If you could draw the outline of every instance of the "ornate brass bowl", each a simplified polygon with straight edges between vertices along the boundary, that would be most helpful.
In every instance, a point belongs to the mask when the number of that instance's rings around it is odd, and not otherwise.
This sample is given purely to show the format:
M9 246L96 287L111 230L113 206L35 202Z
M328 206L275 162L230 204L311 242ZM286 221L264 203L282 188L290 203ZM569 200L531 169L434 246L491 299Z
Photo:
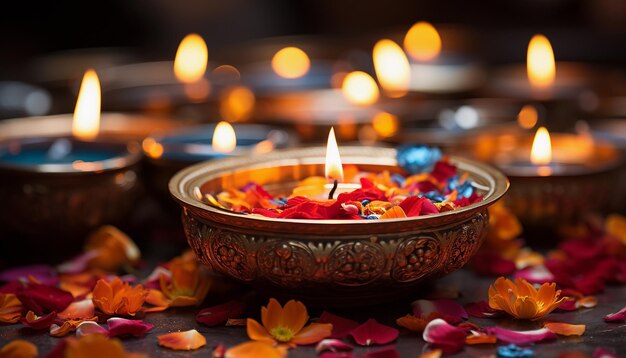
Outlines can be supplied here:
M428 216L375 221L371 220L280 220L251 215L243 215L209 206L201 201L203 194L219 192L224 188L241 186L251 181L263 184L271 192L288 192L301 178L324 174L325 148L305 148L275 152L258 158L237 158L201 163L182 170L173 177L169 185L170 192L183 208L182 220L188 242L202 262L213 270L276 296L294 297L305 301L327 305L358 304L365 305L398 298L398 294L405 294L421 282L453 272L466 264L482 243L488 226L488 207L498 200L507 190L509 183L503 174L488 165L455 157L451 158L461 171L468 172L484 197L483 201L457 210ZM341 153L343 162L358 165L362 170L376 172L387 170L399 173L395 149L368 147L343 147Z

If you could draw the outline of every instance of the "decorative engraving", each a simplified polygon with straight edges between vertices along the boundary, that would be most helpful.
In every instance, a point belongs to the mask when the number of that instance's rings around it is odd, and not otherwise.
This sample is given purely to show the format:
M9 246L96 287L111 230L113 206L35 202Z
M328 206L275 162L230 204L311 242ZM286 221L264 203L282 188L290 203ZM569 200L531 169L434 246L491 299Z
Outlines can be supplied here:
M399 245L395 255L395 259L391 273L391 277L395 280L401 282L408 282L416 280L437 269L441 249L439 244L434 238L428 237L417 237L419 238L409 239L403 242Z
M385 267L385 256L380 246L364 241L355 241L347 243L339 244L329 255L327 267L328 273L332 278L332 281L338 284L348 286L357 286L364 285L373 281L381 275Z
M478 213L471 221L463 225L457 229L456 235L453 236L448 248L447 260L445 261L444 270L446 274L454 271L460 268L467 263L480 246L485 233L485 229L488 223L488 218L486 213Z
M311 280L317 267L316 263L315 256L305 245L299 242L279 240L270 240L258 250L257 263L259 268L266 278L279 285L285 287L292 287L297 286L304 281Z

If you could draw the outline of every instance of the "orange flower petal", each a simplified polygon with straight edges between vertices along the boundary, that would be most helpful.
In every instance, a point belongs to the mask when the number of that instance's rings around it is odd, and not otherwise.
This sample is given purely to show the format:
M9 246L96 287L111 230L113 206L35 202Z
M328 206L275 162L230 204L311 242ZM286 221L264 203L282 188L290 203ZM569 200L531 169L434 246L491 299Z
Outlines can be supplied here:
M178 307L195 306L200 304L201 302L196 297L184 296L177 296L170 302L169 306L172 307Z
M94 316L95 308L92 299L84 299L86 300L77 301L70 304L65 310L58 314L58 317L62 319L84 319L89 318Z
M92 300L96 308L108 315L122 315L133 316L138 312L142 310L145 299L148 294L148 290L145 290L142 285L132 287L127 283L122 282L117 276L111 282L101 279L97 282L93 292Z
M21 302L17 299L16 295L9 293L4 294L0 294L0 322L5 323L16 323L21 318L22 306Z
M253 319L247 319L247 332L248 336L251 340L268 342L272 344L276 342L274 339L263 326Z
M422 354L421 353L420 358L440 358L442 355L442 350L438 349L436 349Z
M590 308L597 306L598 302L597 298L593 296L585 296L577 301L576 305L577 307Z
M417 317L408 313L406 316L396 319L396 323L400 326L410 330L414 332L421 333L423 332L428 322L426 319Z
M101 269L108 271L115 271L121 266L127 263L135 263L141 256L139 248L136 245L126 234L113 226L107 225L98 229L88 237L85 247L85 251L97 250L98 255L89 261L89 267Z
M238 345L228 349L225 353L224 358L256 358L260 357L267 358L282 358L287 356L287 348L283 346L274 347L270 344L256 341L250 341Z
M494 344L497 342L497 338L495 335L491 335L480 333L476 334L473 334L465 338L465 343L470 345L483 344Z
M159 312L164 310L168 308L170 303L166 297L161 291L154 289L149 289L145 302L151 305L156 306L145 309L146 312Z
M51 324L49 332L51 336L57 337L61 337L65 336L71 332L75 331L78 326L81 323L85 321L97 321L97 317L93 317L83 320L67 320L60 326L56 324Z
M586 327L585 325L577 325L559 322L549 322L544 324L544 327L556 334L564 336L580 336L584 334Z
M293 300L289 300L283 308L281 316L278 325L289 329L295 334L301 331L304 326L309 318L307 310L303 303L299 301Z
M395 206L390 209L386 211L383 215L380 216L380 219L387 219L406 218L406 214L402 208L403 207L397 206Z
M523 297L518 297L515 303L515 311L514 317L522 319L531 319L536 317L538 313L538 308L536 300L530 297L522 296Z
M38 356L38 351L37 347L33 344L27 341L23 340L14 340L3 346L0 350L0 357L7 358L33 358Z
M80 358L94 356L98 356L110 358L122 358L139 357L140 355L127 353L124 348L120 340L116 339L111 339L99 334L93 334L80 337L79 339L68 340L65 352L65 358Z
M279 302L275 298L270 298L269 302L267 307L262 307L261 313L263 326L270 330L278 325L280 321L280 318L282 315L283 310Z
M158 344L164 347L176 350L194 350L206 345L206 338L194 329L186 331L182 332L175 332L158 336Z
M290 342L291 343L299 345L307 345L316 343L320 341L325 338L329 337L332 333L332 324L313 323L306 327L296 334Z

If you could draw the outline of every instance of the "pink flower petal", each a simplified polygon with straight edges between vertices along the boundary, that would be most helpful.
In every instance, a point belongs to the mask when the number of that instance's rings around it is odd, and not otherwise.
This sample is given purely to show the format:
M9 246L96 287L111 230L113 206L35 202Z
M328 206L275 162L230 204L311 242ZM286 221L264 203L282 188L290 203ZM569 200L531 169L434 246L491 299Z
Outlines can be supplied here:
M162 276L166 277L167 281L169 282L171 278L171 271L166 268L161 266L157 266L143 282L144 287L152 289L160 289L160 277Z
M604 317L604 321L609 322L621 322L626 320L626 306L619 311L618 312L609 314Z
M354 329L359 326L358 322L345 318L335 315L326 311L324 311L317 322L318 323L329 323L333 325L333 329L330 338L335 338L340 339L344 338Z
M545 283L554 282L555 277L545 266L541 265L535 266L530 266L518 271L513 274L514 278L522 278L532 283L541 284Z
M459 322L463 319L467 319L468 315L463 307L455 301L447 299L442 299L440 300L417 300L412 303L413 312L416 317L426 318L433 313L437 313L447 321L454 324Z
M76 331L76 336L80 337L93 334L101 334L107 336L109 332L105 328L101 326L97 323L92 321L83 321L77 326Z
M465 330L452 326L442 319L436 319L428 323L423 333L423 339L427 342L432 344L436 347L442 349L444 354L451 354L459 351L464 348L466 335Z
M351 352L332 352L326 351L328 352L324 352L319 355L320 358L358 358Z
M375 319L368 319L365 323L350 331L349 334L354 339L357 344L364 346L369 346L373 344L379 344L381 345L389 343L397 339L399 332L397 329L378 323Z
M593 351L592 358L619 358L617 354L607 349L602 347L598 347Z
M546 328L528 331L515 331L506 329L499 327L489 327L484 329L487 334L494 335L500 340L519 345L526 345L532 343L540 342L546 340L553 340L557 338L555 334Z
M27 326L32 329L37 330L47 329L54 323L57 316L57 313L54 311L46 315L39 317L34 320L29 320L29 314L28 314L20 320L21 323Z
M315 349L318 354L328 351L333 352L348 352L352 351L354 347L351 345L337 339L322 339L317 345Z
M468 314L474 317L481 318L493 318L501 316L501 311L495 310L489 306L487 301L482 300L477 302L467 304L465 308Z
M59 318L64 319L85 319L89 318L94 317L95 313L95 308L92 299L87 299L79 301L73 302L63 311L58 314Z
M58 277L53 268L47 265L31 265L27 266L22 266L8 269L0 272L0 281L10 282L27 281L29 277L33 277L38 282L44 285L55 286L58 282Z
M242 301L237 300L233 300L223 304L203 309L198 312L196 316L196 321L210 327L226 323L231 318L238 318L244 313L245 305Z
M513 261L503 258L501 254L493 251L487 251L485 252L478 252L472 260L472 266L479 275L495 277L510 275L515 271L515 264Z
M61 273L66 274L77 274L86 271L89 262L94 258L99 255L98 250L90 250L79 255L57 266L57 270Z
M75 299L70 293L55 287L32 283L30 283L24 287L19 288L16 293L17 297L27 309L32 310L35 314L40 315L53 311L62 312Z
M359 357L361 358L400 358L400 355L397 351L395 346L389 346L376 350L372 351L368 351Z
M141 320L133 320L121 318L114 317L108 319L107 322L109 330L109 337L126 336L142 337L150 330L156 326L146 323Z
M559 304L558 309L566 311L574 311L578 309L577 303L577 299L572 297L568 297L568 298Z

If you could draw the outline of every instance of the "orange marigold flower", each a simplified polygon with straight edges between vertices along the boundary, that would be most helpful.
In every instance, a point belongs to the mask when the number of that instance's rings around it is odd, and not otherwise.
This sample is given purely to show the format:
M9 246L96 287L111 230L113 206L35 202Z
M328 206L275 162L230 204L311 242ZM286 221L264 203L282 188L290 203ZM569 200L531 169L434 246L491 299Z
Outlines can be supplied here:
M97 282L93 291L93 295L92 299L95 307L107 315L117 315L134 316L137 312L141 311L148 292L142 285L132 287L127 283L122 282L117 276L111 282L101 279Z
M38 351L37 347L33 344L27 341L23 340L14 340L0 348L0 357L5 358L34 358L38 356Z
M538 289L524 279L518 278L514 282L501 276L495 282L489 289L489 306L494 309L499 310L503 310L515 318L536 320L545 316L557 308L566 297L560 297L561 290L556 290L556 283L545 283Z
M146 302L156 306L147 310L150 312L161 311L169 307L178 307L198 305L202 303L208 292L212 281L207 270L198 263L192 252L190 256L187 253L170 261L169 266L171 277L169 280L165 275L160 275L160 291L156 290L150 290Z
M78 339L68 339L66 348L65 349L65 358L79 358L95 356L113 358L133 358L148 357L142 354L132 353L126 352L120 340L116 339L110 339L100 334L93 334L83 336Z
M488 234L488 239L495 240L511 240L519 236L522 231L522 227L518 219L501 201L489 207L489 222L490 228Z
M0 322L5 323L16 323L21 318L22 306L21 302L17 298L15 294L8 293L4 294L0 293Z
M327 324L313 323L306 327L304 326L309 319L307 310L303 303L295 300L290 300L283 308L278 301L272 298L267 307L262 307L261 311L262 325L255 320L249 318L247 321L247 332L250 339L257 341L261 341L271 343L283 343L291 346L312 344L330 336L332 331L332 324Z

